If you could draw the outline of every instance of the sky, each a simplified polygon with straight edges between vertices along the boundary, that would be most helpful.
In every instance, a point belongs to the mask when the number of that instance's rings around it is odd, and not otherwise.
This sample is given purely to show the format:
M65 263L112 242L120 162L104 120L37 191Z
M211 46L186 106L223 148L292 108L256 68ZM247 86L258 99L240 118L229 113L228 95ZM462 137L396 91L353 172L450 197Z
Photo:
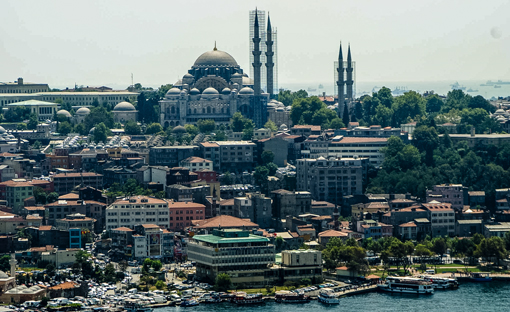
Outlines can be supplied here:
M340 40L346 52L348 42L357 65L357 82L404 81L510 80L510 4L509 0L464 0L460 1L436 0L413 1L345 0L212 1L207 0L166 1L98 0L79 1L2 0L0 7L0 82L13 81L22 76L26 81L47 83L54 88L78 85L103 85L124 88L131 84L131 75L144 86L158 86L176 81L186 73L201 54L212 49L216 40L219 50L226 51L234 57L245 72L249 74L249 31L248 12L256 7L269 12L272 24L278 32L279 85L329 82L333 81L333 62L337 59Z

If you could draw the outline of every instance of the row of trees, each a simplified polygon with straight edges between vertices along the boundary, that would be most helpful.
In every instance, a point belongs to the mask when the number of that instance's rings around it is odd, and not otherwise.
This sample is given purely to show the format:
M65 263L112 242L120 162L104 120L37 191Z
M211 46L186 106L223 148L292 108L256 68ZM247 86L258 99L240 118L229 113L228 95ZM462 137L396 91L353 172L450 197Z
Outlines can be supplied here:
M110 198L115 198L121 196L135 196L139 195L148 196L154 196L157 198L165 198L165 191L155 192L149 189L145 189L142 185L140 185L136 179L128 179L125 183L121 185L117 183L113 183L108 189L106 196Z
M316 95L308 98L299 98L294 100L291 108L290 117L294 125L319 125L326 129L330 128L335 129L339 129L345 127L344 122L338 117L337 112L328 108Z

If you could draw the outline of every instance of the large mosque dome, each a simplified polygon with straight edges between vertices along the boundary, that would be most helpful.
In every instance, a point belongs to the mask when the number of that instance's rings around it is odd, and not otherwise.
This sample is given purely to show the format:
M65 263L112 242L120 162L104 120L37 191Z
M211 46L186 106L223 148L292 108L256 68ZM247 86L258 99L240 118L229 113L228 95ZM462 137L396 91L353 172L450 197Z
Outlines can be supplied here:
M228 67L235 67L239 65L232 56L226 52L218 50L215 47L214 50L206 52L199 56L192 67L219 67L223 66Z

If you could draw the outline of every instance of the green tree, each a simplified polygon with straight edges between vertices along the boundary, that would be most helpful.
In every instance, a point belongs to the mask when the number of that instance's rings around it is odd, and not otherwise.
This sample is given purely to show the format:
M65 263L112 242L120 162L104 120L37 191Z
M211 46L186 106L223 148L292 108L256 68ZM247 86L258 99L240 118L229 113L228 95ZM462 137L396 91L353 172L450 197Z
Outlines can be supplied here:
M158 280L155 284L155 287L159 290L160 290L164 289L166 285L165 284L162 280Z
M34 198L36 202L36 204L41 204L43 205L47 203L47 193L40 187L34 187L33 192Z
M79 123L78 125L77 123L74 129L74 132L79 133L81 135L86 135L88 134L84 124L83 123Z
M105 127L109 129L113 128L114 122L113 117L113 113L108 111L104 106L100 106L98 107L92 107L89 114L85 117L84 123L87 130L88 131L99 124L103 123Z
M17 126L17 130L27 130L27 124L23 123L18 123Z
M148 134L154 134L159 133L163 131L162 125L156 122L155 122L150 124L149 124L146 129L145 133ZM189 126L193 126L191 125L187 125L184 127Z
M265 122L264 128L271 130L272 132L276 132L278 131L278 127L276 126L274 122L269 119L266 123Z
M46 274L51 277L53 277L54 276L56 272L56 268L54 264L53 263L49 263L46 267L45 270L46 268Z
M102 122L98 124L97 124L94 130L93 135L94 142L98 143L99 142L106 142L107 138L108 129L106 125Z
M69 122L68 121L64 121L64 122L59 123L58 132L63 135L66 135L72 132L73 128Z
M230 185L234 183L233 178L230 172L228 171L224 173L220 179L220 183L223 185Z
M396 97L392 106L392 109L394 113L393 117L395 126L405 123L410 119L415 119L419 117L425 115L425 110L426 102L421 95L413 91L408 91L404 95Z
M337 118L335 118L331 120L329 126L330 129L340 129L346 127L346 126L342 120L343 119Z
M433 244L431 250L432 251L441 256L445 254L447 250L447 246L446 242L444 238L435 238L432 243Z
M267 167L263 166L260 166L256 167L254 172L253 175L254 180L256 185L263 187L263 186L267 185L267 179L269 175L269 170Z
M194 136L200 133L199 128L196 126L191 124L187 124L184 126L188 134Z
M230 122L231 129L235 132L241 132L244 128L244 123L245 123L244 119L245 119L240 112L236 112L231 119L231 124Z
M229 288L231 284L231 279L229 275L225 273L221 273L217 275L215 282L215 287L216 291L221 291L226 292Z
M5 272L9 272L10 270L10 266L9 262L10 258L10 255L7 254L0 257L0 270Z
M261 164L264 165L269 164L267 163L272 163L274 159L274 154L273 152L269 150L266 150L262 152L261 157Z
M348 107L347 103L346 105L345 103L344 108L342 118L343 123L346 125L348 125L350 121Z
M31 114L30 114L28 123L27 124L27 128L30 130L34 130L36 129L38 124L39 124L38 117L38 115L34 113L33 113Z
M48 194L47 199L47 203L51 203L56 202L59 196L58 193L54 192L52 192Z
M439 138L435 128L431 127L424 126L420 126L415 129L413 133L413 143L421 152L425 152L425 163L429 166L433 166L433 151L438 147L439 143Z
M141 134L141 129L137 122L133 121L130 120L125 123L124 129L126 134L131 135L137 135Z
M277 236L275 239L275 246L277 250L281 250L281 248L282 248L284 244L284 240L281 236Z
M436 94L432 94L426 97L426 112L431 113L436 113L440 111L443 104L443 102L441 98Z
M214 121L215 120L209 119L204 120L200 119L202 120L198 120L197 125L201 133L209 133L215 130L216 125Z

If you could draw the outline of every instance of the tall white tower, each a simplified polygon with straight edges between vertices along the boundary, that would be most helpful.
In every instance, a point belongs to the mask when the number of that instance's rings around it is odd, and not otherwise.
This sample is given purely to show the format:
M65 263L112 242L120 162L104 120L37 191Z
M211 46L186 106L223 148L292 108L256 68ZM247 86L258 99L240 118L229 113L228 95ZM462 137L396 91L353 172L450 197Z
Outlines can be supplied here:
M15 255L13 252L11 255L11 259L9 260L10 268L10 273L11 277L15 277L16 272L16 268L17 260L15 259Z

